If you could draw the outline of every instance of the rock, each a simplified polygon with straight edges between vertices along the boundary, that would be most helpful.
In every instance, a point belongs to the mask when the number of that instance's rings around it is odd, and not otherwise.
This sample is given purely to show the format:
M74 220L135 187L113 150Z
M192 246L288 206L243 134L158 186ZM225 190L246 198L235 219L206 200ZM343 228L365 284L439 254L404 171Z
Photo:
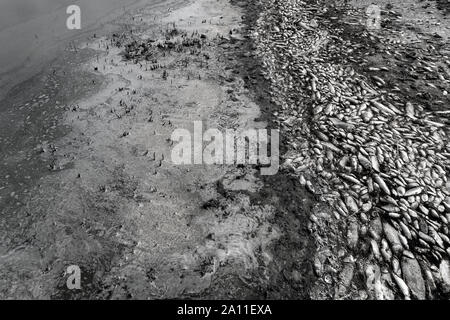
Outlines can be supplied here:
M425 283L421 271L420 265L416 259L412 259L403 255L401 265L403 277L410 290L413 297L420 300L424 300L426 296Z

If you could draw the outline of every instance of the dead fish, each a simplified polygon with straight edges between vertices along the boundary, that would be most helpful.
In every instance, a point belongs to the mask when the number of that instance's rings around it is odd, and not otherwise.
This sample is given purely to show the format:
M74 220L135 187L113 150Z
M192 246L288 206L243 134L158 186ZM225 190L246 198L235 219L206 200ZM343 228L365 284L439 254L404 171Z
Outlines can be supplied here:
M400 110L396 108L393 104L389 103L387 103L389 109L391 109L394 113L399 114L401 114Z
M330 83L328 81L328 86L329 90L332 95L335 95L336 92L334 86Z
M407 249L408 250L409 250L409 246L408 241L406 238L406 237L401 234L397 235L399 236L399 239L403 247Z
M407 190L404 195L406 197L418 195L422 193L423 189L422 187L414 187L414 188Z
M378 161L377 156L373 155L372 154L370 161L371 161L371 165L374 170L378 172L380 172L379 162Z
M356 127L354 125L343 121L337 118L331 118L330 121L338 128L340 128L351 131L352 130Z
M372 164L370 160L365 157L360 153L358 155L358 159L363 168L367 170L371 170L372 168Z
M360 181L353 176L351 175L340 173L342 174L339 174L341 177L350 182L354 184L359 185L360 183Z
M397 206L398 206L398 202L393 197L389 196L385 196L379 199L381 200L379 201L390 204Z
M406 163L410 162L410 160L407 153L405 152L407 151L402 150L400 153L402 160Z
M345 204L347 208L348 208L351 213L357 213L359 210L359 208L356 202L352 196L348 195L345 198Z
M322 142L322 145L337 153L340 153L341 151L342 150L336 147L336 146L329 142Z
M373 75L372 78L377 82L382 83L380 84L385 85L385 81L381 78L375 75Z
M392 273L392 275L396 283L403 295L406 301L411 299L410 296L409 289L405 282L398 276L396 274Z
M419 207L418 207L421 212L428 216L429 212L429 210L424 206L422 205L424 204L419 204Z
M388 216L393 219L398 219L402 217L403 216L399 213L393 212L388 212Z
M374 188L373 181L371 177L370 176L367 180L367 185L368 191L369 193L373 193L374 192Z
M388 204L388 205L381 206L382 209L388 212L400 212L400 209L396 206L392 204Z
M381 261L381 256L379 247L377 242L373 239L370 242L372 250L372 252L375 258L379 261Z
M389 189L383 179L378 175L374 175L374 180L378 185L381 189L382 191L388 195L391 195L391 193Z
M316 194L315 189L311 181L308 180L306 183L306 189L313 194L315 194L315 192Z
M401 276L401 269L399 260L395 257L392 260L392 268L393 270L396 275Z
M407 239L411 240L412 238L412 237L411 233L409 229L404 223L400 221L400 223L399 224L403 234Z
M341 168L345 168L346 167L349 160L349 157L347 156L343 156L339 162L339 165Z
M419 237L425 241L430 244L434 244L435 242L435 240L431 237L421 231L418 232Z
M371 102L373 106L382 112L388 115L395 115L395 112L381 103L377 101L373 100Z
M390 262L392 257L392 253L391 252L387 240L383 238L381 242L381 250L380 250L384 260L387 262Z
M305 187L307 183L307 180L306 179L302 174L299 179L299 182L302 187Z
M362 207L363 212L367 212L366 213L370 211L372 208L372 204L369 202L365 203L362 206Z

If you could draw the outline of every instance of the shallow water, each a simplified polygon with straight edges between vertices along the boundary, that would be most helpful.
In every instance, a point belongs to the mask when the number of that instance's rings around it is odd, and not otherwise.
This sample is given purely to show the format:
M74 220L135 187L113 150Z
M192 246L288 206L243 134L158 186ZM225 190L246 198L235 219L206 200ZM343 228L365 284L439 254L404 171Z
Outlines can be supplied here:
M6 87L13 82L30 74L47 61L55 54L56 50L65 46L69 40L87 36L87 32L107 21L134 5L154 1L152 0L0 0L0 97ZM67 6L77 4L81 10L81 30L67 30L66 21L69 16L66 12Z
M64 6L71 4L74 0L2 0L0 3L0 32L5 29L38 17L59 9Z

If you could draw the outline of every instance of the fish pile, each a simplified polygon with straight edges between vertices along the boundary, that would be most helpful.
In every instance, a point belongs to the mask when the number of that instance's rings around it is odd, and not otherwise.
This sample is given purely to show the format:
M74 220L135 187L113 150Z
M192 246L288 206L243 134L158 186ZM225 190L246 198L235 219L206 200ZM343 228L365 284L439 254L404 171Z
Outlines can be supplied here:
M359 237L369 244L370 254L368 260L388 271L394 291L406 299L432 297L435 291L450 293L450 182L448 178L450 147L445 125L435 114L423 112L423 107L410 101L395 100L372 84L374 79L369 79L349 66L331 62L330 56L335 55L334 46L329 46L332 35L313 18L317 12L324 9L320 6L314 7L307 1L295 0L265 0L263 10L252 34L264 68L265 77L270 80L273 100L280 108L275 114L288 149L284 157L284 167L291 169L311 192L319 193L333 208L336 220L344 222L357 218L356 234L348 238L349 247L356 248ZM319 191L302 173L310 170L325 186ZM376 289L373 298L383 299L382 289ZM366 277L374 267L369 262Z

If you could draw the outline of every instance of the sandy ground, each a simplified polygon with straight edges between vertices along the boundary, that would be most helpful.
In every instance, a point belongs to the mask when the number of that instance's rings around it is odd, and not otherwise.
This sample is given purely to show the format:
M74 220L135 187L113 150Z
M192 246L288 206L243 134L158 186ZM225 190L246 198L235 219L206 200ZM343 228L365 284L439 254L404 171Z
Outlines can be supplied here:
M79 47L60 68L55 64L55 72L33 79L29 86L38 91L29 103L18 98L21 86L7 100L30 113L16 135L1 135L5 149L12 148L3 159L5 180L0 188L3 214L0 253L0 298L125 298L142 299L191 297L233 298L302 297L305 293L305 278L310 276L311 269L306 257L311 249L301 222L310 200L293 186L287 192L280 184L291 184L282 177L260 178L258 169L247 166L176 166L170 162L171 134L175 128L193 129L193 121L203 121L204 127L239 129L268 127L260 108L267 108L262 85L255 89L257 76L246 73L253 58L249 55L242 8L227 1L199 0L186 3L175 1L145 8L114 22L123 28L112 36L94 38ZM174 31L204 40L201 48L188 48L180 52L161 49L155 53L156 60L131 61L124 58L124 44L149 39L162 41ZM82 290L66 289L66 267L73 264L82 267ZM13 142L29 133L26 128L42 122L54 124L48 129L36 129L35 139L21 139L20 148ZM19 177L18 173L11 174L19 161L24 161L23 172L36 171L34 176ZM19 116L12 111L2 120L6 123L17 123ZM32 118L35 108L48 108L49 116L43 119L42 110ZM59 94L63 101L55 102Z

